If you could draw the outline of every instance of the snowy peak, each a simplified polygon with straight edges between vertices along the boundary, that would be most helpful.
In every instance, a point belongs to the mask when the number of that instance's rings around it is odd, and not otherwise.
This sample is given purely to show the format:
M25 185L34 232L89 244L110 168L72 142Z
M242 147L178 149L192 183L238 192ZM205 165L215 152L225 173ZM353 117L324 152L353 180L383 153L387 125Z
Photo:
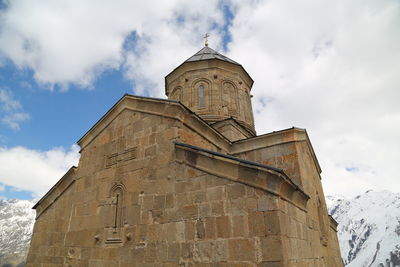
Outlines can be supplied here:
M35 201L21 200L12 199L12 200L0 200L0 267L5 265L10 266L16 265L24 261L28 250L35 218L35 211L31 209Z
M346 199L342 197L332 196L327 196L328 211L335 219L339 223L338 230L339 240L343 259L346 266L353 267L373 267L400 266L400 194L387 191L378 192L370 190L352 199Z

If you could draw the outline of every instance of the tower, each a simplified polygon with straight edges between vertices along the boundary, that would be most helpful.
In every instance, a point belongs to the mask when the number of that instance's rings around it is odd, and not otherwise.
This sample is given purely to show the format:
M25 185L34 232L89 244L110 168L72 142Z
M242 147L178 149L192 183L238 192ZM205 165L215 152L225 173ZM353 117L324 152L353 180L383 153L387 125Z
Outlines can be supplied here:
M253 84L253 80L243 67L238 63L219 53L207 46L206 46L199 51L176 68L165 77L165 91L168 98L179 101L198 115L204 120L218 130L224 133L225 136L232 141L255 136L254 120L251 104L251 96L250 92Z

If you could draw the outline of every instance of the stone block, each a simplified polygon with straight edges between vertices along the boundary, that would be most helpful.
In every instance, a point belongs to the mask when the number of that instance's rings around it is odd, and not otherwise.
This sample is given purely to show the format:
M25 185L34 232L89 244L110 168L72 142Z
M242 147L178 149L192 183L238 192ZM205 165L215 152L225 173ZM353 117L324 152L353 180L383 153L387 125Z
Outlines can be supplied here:
M131 205L126 208L126 219L128 224L131 225L135 225L140 223L140 206L138 205Z
M233 261L255 261L255 253L254 246L253 242L249 239L229 239L228 244L229 255L229 259Z
M220 238L229 238L231 235L231 224L230 217L226 216L216 217L216 223L217 237Z
M280 237L271 235L271 236L264 237L260 237L261 253L262 261L274 261L278 262L283 260L283 256L282 241Z
M241 184L237 183L229 185L226 186L227 194L228 199L235 199L240 198L244 196L245 196L246 192L245 186Z
M271 196L264 194L258 198L257 205L257 210L260 211L269 211L278 210L278 198L274 196Z
M217 187L213 187L207 188L206 195L207 201L213 201L220 200L224 199L224 194L225 194L223 186L215 186Z
M263 212L252 212L248 214L248 222L249 232L249 236L265 236L266 234L266 227L265 223L264 216Z
M186 260L194 258L193 257L193 243L180 243L181 247L181 255L180 255L182 259Z
M185 240L194 240L195 238L195 222L193 221L185 221Z
M191 206L186 206L179 208L177 212L178 212L179 216L184 220L187 220L197 218L199 213L198 210L198 205L189 205Z
M174 194L170 193L168 194L166 194L165 205L166 208L173 208L174 206Z
M224 203L221 201L217 201L219 202L212 202L211 205L211 215L214 216L224 216L225 214L224 207Z
M266 234L269 235L277 235L281 234L281 227L280 216L280 212L276 211L271 211L267 212L264 212L264 217L266 229Z
M166 262L168 259L168 244L165 242L157 242L157 249L156 251L158 260L161 262Z
M170 261L174 262L178 262L178 261L180 257L180 244L178 243L168 243L168 253L167 260Z
M205 227L205 237L208 239L215 239L216 237L216 218L214 217L209 217L204 219Z
M205 238L205 226L203 220L199 219L200 220L197 220L195 225L196 227L196 239L201 240Z
M172 223L167 223L163 225L163 231L165 236L165 240L169 242L173 242L176 241L177 237L177 233L176 224L175 222L170 222Z
M200 204L199 207L199 217L203 218L206 217L210 217L212 213L211 205L208 203L204 203L206 204Z
M198 263L213 263L222 262L227 260L227 248L225 242L226 241L202 241L194 243L193 252L193 260Z
M202 191L195 191L190 194L191 200L192 198L193 203L204 203L206 200L206 192Z
M165 208L166 200L166 196L164 195L156 195L154 198L154 209L163 209Z
M233 216L232 219L232 236L235 237L247 237L248 235L248 223L247 216Z

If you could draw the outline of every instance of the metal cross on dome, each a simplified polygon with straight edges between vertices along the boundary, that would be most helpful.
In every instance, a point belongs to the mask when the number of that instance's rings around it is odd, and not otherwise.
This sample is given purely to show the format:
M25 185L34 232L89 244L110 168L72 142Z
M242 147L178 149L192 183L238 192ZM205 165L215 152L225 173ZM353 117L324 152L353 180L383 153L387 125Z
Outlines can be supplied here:
M208 37L210 37L210 36L207 32L203 38L205 39L205 46L208 46Z

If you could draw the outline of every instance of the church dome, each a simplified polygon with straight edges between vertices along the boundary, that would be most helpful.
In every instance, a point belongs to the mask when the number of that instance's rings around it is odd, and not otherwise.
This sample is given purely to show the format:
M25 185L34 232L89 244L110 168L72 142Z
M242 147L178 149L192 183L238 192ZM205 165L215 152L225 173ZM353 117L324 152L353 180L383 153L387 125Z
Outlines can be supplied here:
M221 54L206 45L200 50L181 64L165 77L165 84L166 94L169 99L178 100L207 122L213 124L227 119L231 119L244 128L251 136L255 134L253 114L251 104L251 98L250 91L253 84L253 80L243 67L235 61Z

